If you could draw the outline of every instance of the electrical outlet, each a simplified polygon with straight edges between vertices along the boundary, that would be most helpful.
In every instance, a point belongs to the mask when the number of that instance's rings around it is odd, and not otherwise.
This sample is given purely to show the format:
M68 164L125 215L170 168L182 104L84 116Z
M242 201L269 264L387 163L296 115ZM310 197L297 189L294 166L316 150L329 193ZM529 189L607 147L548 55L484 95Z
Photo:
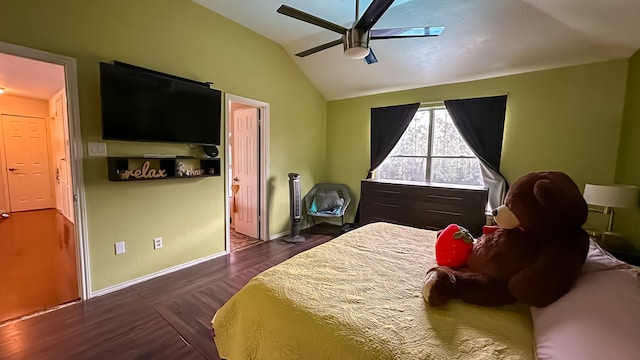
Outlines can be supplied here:
M117 255L126 253L125 252L125 242L123 241L121 242L119 242L115 243L115 254Z
M156 250L163 247L162 240L163 240L162 237L157 237L159 238L154 238L154 249L156 249Z

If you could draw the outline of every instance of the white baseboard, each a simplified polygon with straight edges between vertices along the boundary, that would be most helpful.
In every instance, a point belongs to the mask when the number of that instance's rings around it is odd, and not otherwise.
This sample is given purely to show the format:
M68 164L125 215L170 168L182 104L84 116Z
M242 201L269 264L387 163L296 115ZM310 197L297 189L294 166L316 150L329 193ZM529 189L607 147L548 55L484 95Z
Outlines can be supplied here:
M277 239L281 237L287 236L289 233L289 231L285 231L277 234L271 235L269 236L269 240L273 240Z
M185 269L203 262L211 260L227 254L227 252L223 252L215 254L178 265L141 277L128 281L105 288L94 292L91 292L89 298L101 296L117 291L142 282L165 275L169 274L176 271Z
M272 235L269 236L269 240L274 240L282 237L287 236L290 234L290 231L286 231ZM309 224L307 223L302 226L301 225L301 230L304 230L309 228L313 226L313 224Z

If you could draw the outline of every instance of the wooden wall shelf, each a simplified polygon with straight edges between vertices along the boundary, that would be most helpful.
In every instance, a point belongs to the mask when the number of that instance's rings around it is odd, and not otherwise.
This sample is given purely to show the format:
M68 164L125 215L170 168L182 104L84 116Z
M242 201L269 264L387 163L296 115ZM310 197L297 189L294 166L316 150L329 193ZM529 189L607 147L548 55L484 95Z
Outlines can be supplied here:
M217 176L221 176L220 158L198 158L185 156L167 157L158 157L130 156L128 157L108 157L108 177L110 181L127 181L154 180L174 178L197 178Z

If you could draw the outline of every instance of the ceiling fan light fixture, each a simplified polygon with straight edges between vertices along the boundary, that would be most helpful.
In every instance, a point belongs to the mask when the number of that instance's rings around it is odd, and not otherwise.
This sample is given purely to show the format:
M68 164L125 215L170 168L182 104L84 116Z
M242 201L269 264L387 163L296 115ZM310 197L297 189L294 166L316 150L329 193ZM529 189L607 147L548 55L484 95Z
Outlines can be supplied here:
M356 46L344 50L344 54L348 57L352 59L361 59L366 57L369 53L369 48L357 46Z

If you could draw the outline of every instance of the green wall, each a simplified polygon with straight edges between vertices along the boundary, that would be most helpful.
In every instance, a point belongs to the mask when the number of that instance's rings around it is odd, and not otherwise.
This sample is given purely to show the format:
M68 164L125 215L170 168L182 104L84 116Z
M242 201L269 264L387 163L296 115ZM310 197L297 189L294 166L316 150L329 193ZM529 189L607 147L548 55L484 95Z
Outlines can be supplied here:
M360 180L365 177L369 164L369 116L371 107L375 107L416 102L426 103L454 99L508 94L507 108L501 165L500 169L510 183L529 171L561 170L570 175L582 189L586 182L612 182L614 178L623 111L628 60L617 60L600 63L542 71L469 82L423 88L329 102L327 116L327 181L345 182L356 195L360 193ZM354 216L355 206L350 209L349 217Z
M624 121L623 121L616 175L615 179L617 183L640 186L640 165L639 161L640 157L640 134L640 50L629 59L629 68L627 82L627 89L625 102ZM620 232L629 243L636 248L640 249L640 209L620 209L615 211L614 226L614 230Z
M75 58L78 66L82 142L101 141L99 102L99 62L117 60L196 80L213 82L215 87L225 92L270 103L270 149L269 210L271 235L287 231L289 210L287 172L300 172L303 179L303 192L324 178L325 160L326 102L281 46L188 0L35 1L2 0L0 15L0 41L47 51ZM224 248L224 177L115 183L107 181L107 159L85 157L83 164L86 190L88 234L92 287L96 291L194 260L222 252ZM147 153L197 155L185 145L169 145L142 143L108 142L109 155L141 155ZM126 240L127 254L114 256L114 244ZM158 236L164 237L164 248L153 251L152 239ZM301 128L308 136L298 136ZM224 144L220 154L224 159Z

